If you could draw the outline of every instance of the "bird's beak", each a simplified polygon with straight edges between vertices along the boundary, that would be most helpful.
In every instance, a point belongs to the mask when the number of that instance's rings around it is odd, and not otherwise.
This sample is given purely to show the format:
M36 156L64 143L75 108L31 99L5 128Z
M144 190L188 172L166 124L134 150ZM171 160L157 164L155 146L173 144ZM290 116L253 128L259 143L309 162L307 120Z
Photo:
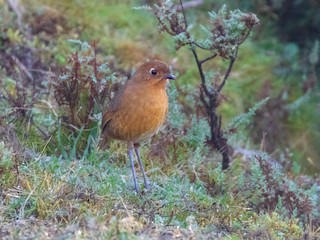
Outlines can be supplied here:
M173 74L170 74L166 76L166 79L173 80L177 79L176 78Z

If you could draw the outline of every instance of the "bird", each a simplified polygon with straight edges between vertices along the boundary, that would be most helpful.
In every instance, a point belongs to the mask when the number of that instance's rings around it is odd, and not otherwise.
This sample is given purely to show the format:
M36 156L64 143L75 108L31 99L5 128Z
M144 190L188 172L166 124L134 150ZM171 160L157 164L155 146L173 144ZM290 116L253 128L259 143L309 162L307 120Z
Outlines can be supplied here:
M141 144L148 141L159 129L165 121L168 111L168 97L166 92L166 88L168 80L175 80L176 78L171 72L169 65L162 61L158 60L151 60L143 64L137 69L135 74L126 82L124 86L115 93L102 117L102 123L101 140L108 143L109 139L119 140L127 143L127 153L131 163L131 167L135 190L138 194L140 191L134 165L134 151L143 176L145 190L149 190L150 188L142 162L139 149Z

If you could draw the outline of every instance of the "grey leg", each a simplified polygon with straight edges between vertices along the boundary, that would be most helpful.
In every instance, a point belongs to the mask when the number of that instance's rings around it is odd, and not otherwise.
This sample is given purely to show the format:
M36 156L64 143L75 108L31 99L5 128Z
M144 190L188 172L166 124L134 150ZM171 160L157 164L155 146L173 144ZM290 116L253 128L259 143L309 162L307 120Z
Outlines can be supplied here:
M138 193L140 189L139 188L137 181L136 173L135 170L134 166L134 162L133 151L132 153L133 148L131 144L131 146L128 145L128 152L129 158L131 162L131 163L132 172L134 180L135 191Z
M144 169L141 159L139 149L139 145L135 145L134 147L135 151L138 161L139 165L143 175L144 183L145 187L148 191L149 187L149 185Z

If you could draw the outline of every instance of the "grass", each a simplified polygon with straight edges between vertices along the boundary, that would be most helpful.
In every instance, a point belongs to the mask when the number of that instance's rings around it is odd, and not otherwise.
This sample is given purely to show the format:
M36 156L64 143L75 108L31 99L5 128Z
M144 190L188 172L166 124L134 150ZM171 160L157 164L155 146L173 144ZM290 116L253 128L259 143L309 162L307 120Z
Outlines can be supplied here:
M232 169L227 173L221 171L220 167L209 168L203 167L204 163L199 154L183 161L175 165L171 165L172 171L162 172L167 168L158 162L151 164L146 163L148 175L152 183L152 191L137 195L134 191L130 168L127 164L117 161L118 157L113 157L113 153L107 158L108 153L94 152L89 159L66 161L61 158L40 156L35 159L22 163L19 167L16 183L2 189L2 198L0 208L2 225L1 234L10 238L28 237L33 238L81 237L116 238L133 239L143 237L159 237L163 235L191 237L224 237L233 239L258 236L270 236L275 239L300 238L304 230L298 219L294 218L286 219L277 211L273 213L256 213L253 208L248 206L248 199L240 192L233 192L240 187L235 183L240 181L239 169ZM255 189L247 189L247 194L251 195L250 202L254 199ZM21 231L12 231L12 227L22 225ZM210 180L203 178L207 174ZM12 171L4 170L12 175ZM139 180L143 179L139 174ZM126 153L123 148L122 154Z

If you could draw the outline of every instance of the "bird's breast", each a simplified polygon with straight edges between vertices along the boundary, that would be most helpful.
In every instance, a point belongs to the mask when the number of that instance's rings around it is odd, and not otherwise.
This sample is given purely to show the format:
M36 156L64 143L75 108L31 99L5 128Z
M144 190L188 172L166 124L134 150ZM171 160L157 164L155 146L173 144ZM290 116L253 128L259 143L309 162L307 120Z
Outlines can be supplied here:
M134 92L132 88L132 92L124 94L120 107L114 115L110 123L109 134L114 138L126 141L139 142L147 140L153 135L154 135L164 122L168 111L168 98L165 89L138 89Z

